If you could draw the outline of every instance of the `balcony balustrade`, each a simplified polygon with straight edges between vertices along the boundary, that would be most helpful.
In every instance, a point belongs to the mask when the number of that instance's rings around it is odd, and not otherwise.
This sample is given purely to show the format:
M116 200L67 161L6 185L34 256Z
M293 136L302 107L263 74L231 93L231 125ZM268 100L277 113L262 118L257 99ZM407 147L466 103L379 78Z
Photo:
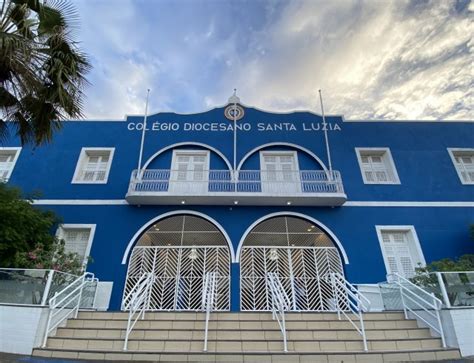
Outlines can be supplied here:
M341 177L338 171L311 170L297 171L278 171L244 170L235 172L227 170L189 170L149 169L140 171L134 170L131 177L129 188L126 198L130 204L197 204L220 205L310 205L333 206L342 205L346 200Z

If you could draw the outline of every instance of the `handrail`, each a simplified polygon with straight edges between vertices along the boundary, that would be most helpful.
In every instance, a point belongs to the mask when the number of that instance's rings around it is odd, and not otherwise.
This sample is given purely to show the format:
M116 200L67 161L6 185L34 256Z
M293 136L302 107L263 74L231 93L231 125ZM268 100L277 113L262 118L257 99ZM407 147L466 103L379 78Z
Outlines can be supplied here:
M289 183L295 187L294 193L345 193L340 172L336 170L331 171L319 170L291 170L283 172L279 171L251 170L242 170L235 172L228 170L200 170L200 179L190 180L177 180L179 170L171 169L146 169L141 171L133 170L130 178L129 193L140 192L167 192L171 186L179 185L180 190L184 188L191 192L195 191L192 186L200 186L197 191L202 191L202 186L208 184L208 192L262 192L262 188L276 188L280 191L285 192Z
M330 283L331 283L335 301L335 305L339 320L341 320L341 312L348 321L349 321L361 336L363 341L364 351L368 351L367 339L365 329L362 311L368 311L370 307L370 301L363 295L339 273L329 273L326 277L326 281L329 274ZM357 317L359 321L359 327L345 311L349 311Z
M266 282L271 294L271 300L272 316L273 320L277 320L278 323L283 336L284 350L286 352L288 351L287 346L287 339L285 317L285 311L290 311L291 302L277 274L273 272L268 272L266 275Z
M396 273L388 275L388 277L396 277L390 281L399 287L404 314L406 319L409 319L408 312L412 313L416 319L422 321L441 336L443 347L446 347L446 343L442 324L439 311L442 309L442 301L433 294L426 291L412 282ZM435 323L431 322L425 317L421 316L422 311L426 313L427 317L432 317L435 321ZM414 308L410 307L408 303L414 304Z
M123 308L126 310L129 309L129 313L123 350L127 351L129 336L139 318L144 319L146 310L149 310L149 305L152 288L155 280L155 275L150 272L148 273L144 273L140 278L124 300ZM138 312L138 315L133 319L134 314Z
M46 345L47 339L50 333L54 330L66 319L74 312L74 318L77 318L78 313L82 297L82 293L83 289L91 280L95 279L94 274L87 272L75 280L60 291L55 293L53 297L49 301L49 306L48 319L43 340L43 349ZM72 309L57 320L53 323L53 319L57 317L64 309ZM73 307L69 306L74 303ZM77 302L73 301L77 298Z
M203 351L207 351L208 345L208 330L210 314L214 309L214 305L216 293L216 286L217 288L216 282L217 272L207 272L205 276L203 289L202 300L202 304L205 311L206 312L205 329L204 346Z

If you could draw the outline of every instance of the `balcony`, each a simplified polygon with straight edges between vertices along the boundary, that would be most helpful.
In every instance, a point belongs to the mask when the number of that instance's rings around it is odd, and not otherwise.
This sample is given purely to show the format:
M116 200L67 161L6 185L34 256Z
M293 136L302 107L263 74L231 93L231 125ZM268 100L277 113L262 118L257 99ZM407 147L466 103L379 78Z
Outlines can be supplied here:
M308 170L302 171L276 171L244 170L234 173L228 170L193 171L181 170L142 170L141 175L134 169L131 179L126 199L129 204L140 205L229 205L306 206L341 206L347 198L344 192L342 180L339 171Z

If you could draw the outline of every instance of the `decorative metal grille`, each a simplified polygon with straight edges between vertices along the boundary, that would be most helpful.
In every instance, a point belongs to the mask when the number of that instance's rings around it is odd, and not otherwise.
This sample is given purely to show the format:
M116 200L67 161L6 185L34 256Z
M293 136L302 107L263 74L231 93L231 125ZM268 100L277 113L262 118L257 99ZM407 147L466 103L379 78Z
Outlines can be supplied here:
M283 286L292 303L292 311L331 311L335 309L332 288L325 276L332 271L343 275L342 264L338 250L334 247L330 247L331 243L329 237L317 227L308 222L301 219L286 217L278 217L263 222L257 226L247 237L242 248L240 260L241 266L241 311L252 311L271 310L270 293L266 285L265 275L269 272L273 272L278 275Z
M333 247L243 247L241 257L241 309L253 311L258 310L270 310L270 296L265 281L266 272L274 272L278 274L285 290L292 302L292 310L299 311L327 311L334 310L333 293L330 285L324 278L328 272L337 272L343 274L341 261L337 249Z
M150 310L202 310L202 293L204 277L207 272L217 272L217 283L216 310L229 310L229 304L230 292L229 288L230 278L230 256L228 247L183 247L168 246L164 247L135 247L130 260L124 296L133 288L143 273L150 272L154 273L156 277L152 290L150 304Z

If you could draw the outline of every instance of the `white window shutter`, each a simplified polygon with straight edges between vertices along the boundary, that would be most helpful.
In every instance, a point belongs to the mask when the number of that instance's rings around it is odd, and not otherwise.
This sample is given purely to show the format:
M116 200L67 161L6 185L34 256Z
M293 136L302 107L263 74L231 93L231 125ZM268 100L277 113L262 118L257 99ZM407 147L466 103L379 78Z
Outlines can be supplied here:
M388 265L389 273L397 273L403 277L408 278L413 277L415 270L414 260L416 260L416 256L412 256L409 246L408 236L408 232L402 231L382 231L382 237L384 252Z
M374 150L368 149L361 149L356 152L358 152L360 165L364 180L365 183L376 184L390 184L398 182L398 178L392 162L391 161L391 156L388 149L378 149Z
M80 258L85 260L86 256L86 252L88 245L90 234L90 229L78 228L64 228L62 238L65 242L65 252L70 253L77 253Z
M463 153L462 154L458 154L458 156L455 156L456 166L456 167L461 175L463 182L468 183L474 183L474 155L470 155Z
M13 167L13 162L15 154L15 152L2 152L0 155L0 181L8 178L8 176L10 173Z

